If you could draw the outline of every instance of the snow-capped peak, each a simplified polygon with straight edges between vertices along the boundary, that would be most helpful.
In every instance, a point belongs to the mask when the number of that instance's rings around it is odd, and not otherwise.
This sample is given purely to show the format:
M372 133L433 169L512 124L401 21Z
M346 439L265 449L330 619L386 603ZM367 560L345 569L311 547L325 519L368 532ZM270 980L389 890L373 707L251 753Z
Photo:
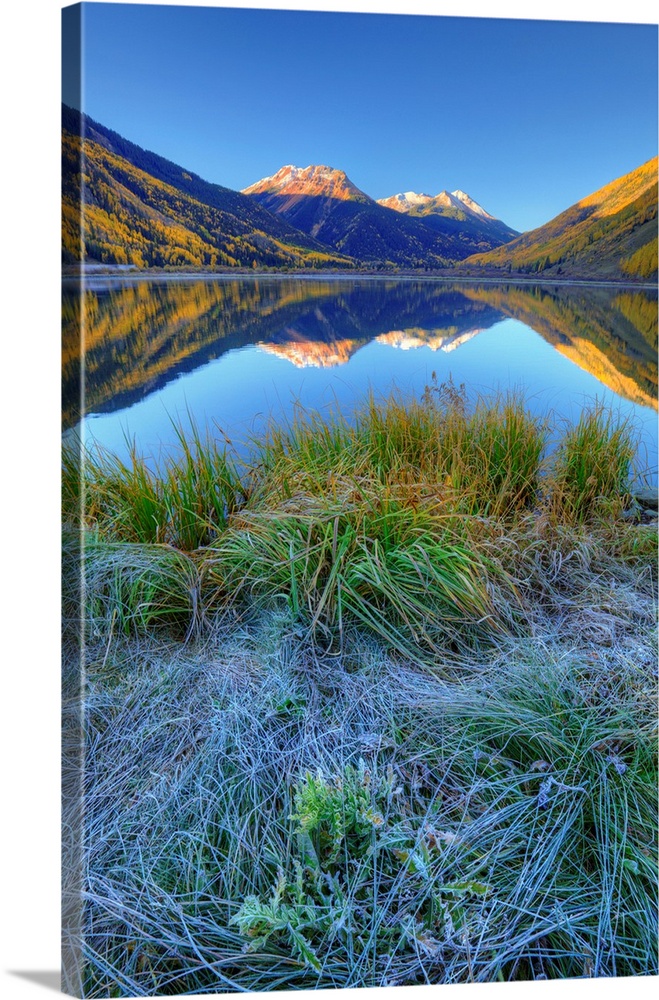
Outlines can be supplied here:
M422 193L411 191L396 194L388 198L379 200L378 204L404 213L409 211L413 208L426 204L432 200L432 196Z
M425 209L429 212L444 209L451 209L464 212L485 219L495 221L494 217L487 212L476 202L462 190L458 189L452 192L442 190L435 196L409 191L378 200L378 204L403 213L409 212L415 209Z
M465 207L474 214L487 219L493 220L495 218L486 211L466 193L458 188L450 194L455 198Z
M290 164L282 167L272 176L264 178L242 190L243 194L301 195L321 196L340 199L370 200L349 179L344 171L325 165L312 165L302 168Z
M418 193L411 191L409 191L397 196L398 198L405 199L408 203L416 205L425 203L431 199L430 195L423 193Z

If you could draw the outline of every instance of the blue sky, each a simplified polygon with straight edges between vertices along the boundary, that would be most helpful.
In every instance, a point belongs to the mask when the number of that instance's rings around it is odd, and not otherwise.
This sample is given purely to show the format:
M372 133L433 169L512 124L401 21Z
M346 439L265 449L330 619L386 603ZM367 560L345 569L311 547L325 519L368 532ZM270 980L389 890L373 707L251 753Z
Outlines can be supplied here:
M85 4L84 9L84 109L92 118L216 183L239 189L287 164L323 163L344 169L354 183L376 199L407 189L435 194L442 189L463 188L488 210L521 231L541 224L582 197L657 153L657 26L486 19L108 4ZM65 88L64 101L74 102Z

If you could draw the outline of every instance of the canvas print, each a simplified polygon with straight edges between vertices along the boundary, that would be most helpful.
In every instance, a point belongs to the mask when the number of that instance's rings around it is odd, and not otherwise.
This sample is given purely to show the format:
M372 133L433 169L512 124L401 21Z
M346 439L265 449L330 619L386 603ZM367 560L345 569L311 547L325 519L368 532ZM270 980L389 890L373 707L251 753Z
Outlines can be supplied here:
M657 25L83 2L63 10L62 203L63 317L63 990L91 998L656 976L657 972L656 562L657 546Z

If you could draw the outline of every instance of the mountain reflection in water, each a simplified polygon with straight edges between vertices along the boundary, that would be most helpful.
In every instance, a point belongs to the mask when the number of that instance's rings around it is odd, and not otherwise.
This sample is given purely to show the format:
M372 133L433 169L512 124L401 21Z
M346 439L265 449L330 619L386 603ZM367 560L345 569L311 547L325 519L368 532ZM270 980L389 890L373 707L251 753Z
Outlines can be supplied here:
M389 366L392 383L402 360L399 352L423 348L452 353L457 360L464 345L504 320L516 319L580 369L589 373L621 399L643 407L657 408L657 292L626 287L452 283L428 280L267 278L233 279L98 279L87 280L83 294L75 285L66 286L63 303L63 419L65 428L74 427L83 415L121 413L178 379L245 347L245 364L254 365L254 349L283 358L299 368L327 369L343 365L352 372L351 359L368 344L389 350L385 360L378 354L378 368ZM528 375L524 368L524 391L535 392L531 347L518 340L512 348L501 335L501 365L512 364L511 351L529 351ZM84 339L84 403L80 384L80 350ZM196 373L187 387L192 399L195 395ZM492 346L485 364L492 367ZM369 375L366 361L359 377ZM513 359L518 367L526 358ZM223 375L217 370L218 388Z

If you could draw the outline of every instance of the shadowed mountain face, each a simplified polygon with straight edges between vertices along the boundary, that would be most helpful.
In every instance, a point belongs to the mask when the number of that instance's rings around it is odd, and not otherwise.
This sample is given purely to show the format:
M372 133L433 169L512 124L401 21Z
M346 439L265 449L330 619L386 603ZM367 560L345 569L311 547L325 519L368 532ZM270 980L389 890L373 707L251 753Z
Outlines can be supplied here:
M463 257L473 252L473 242L464 248L460 240L451 238L446 232L435 232L421 222L400 216L372 202L368 202L312 195L264 194L252 196L270 211L284 217L288 222L336 251L378 267L395 265L408 268L442 268L459 255Z
M499 249L470 258L465 267L486 272L542 273L544 281L554 276L599 279L640 279L650 282L657 280L657 157L580 201L540 228L526 233Z
M274 280L169 281L109 282L99 279L89 282L82 299L85 316L85 412L111 412L131 405L185 372L190 372L232 350L255 345L300 366L328 367L343 364L371 340L404 350L423 346L438 350L457 350L479 332L508 317L520 319L564 355L624 397L643 404L656 406L657 378L657 297L649 292L543 286L495 286L412 281ZM64 296L63 376L63 415L65 426L73 426L81 416L79 369L80 331L79 287L71 283Z

